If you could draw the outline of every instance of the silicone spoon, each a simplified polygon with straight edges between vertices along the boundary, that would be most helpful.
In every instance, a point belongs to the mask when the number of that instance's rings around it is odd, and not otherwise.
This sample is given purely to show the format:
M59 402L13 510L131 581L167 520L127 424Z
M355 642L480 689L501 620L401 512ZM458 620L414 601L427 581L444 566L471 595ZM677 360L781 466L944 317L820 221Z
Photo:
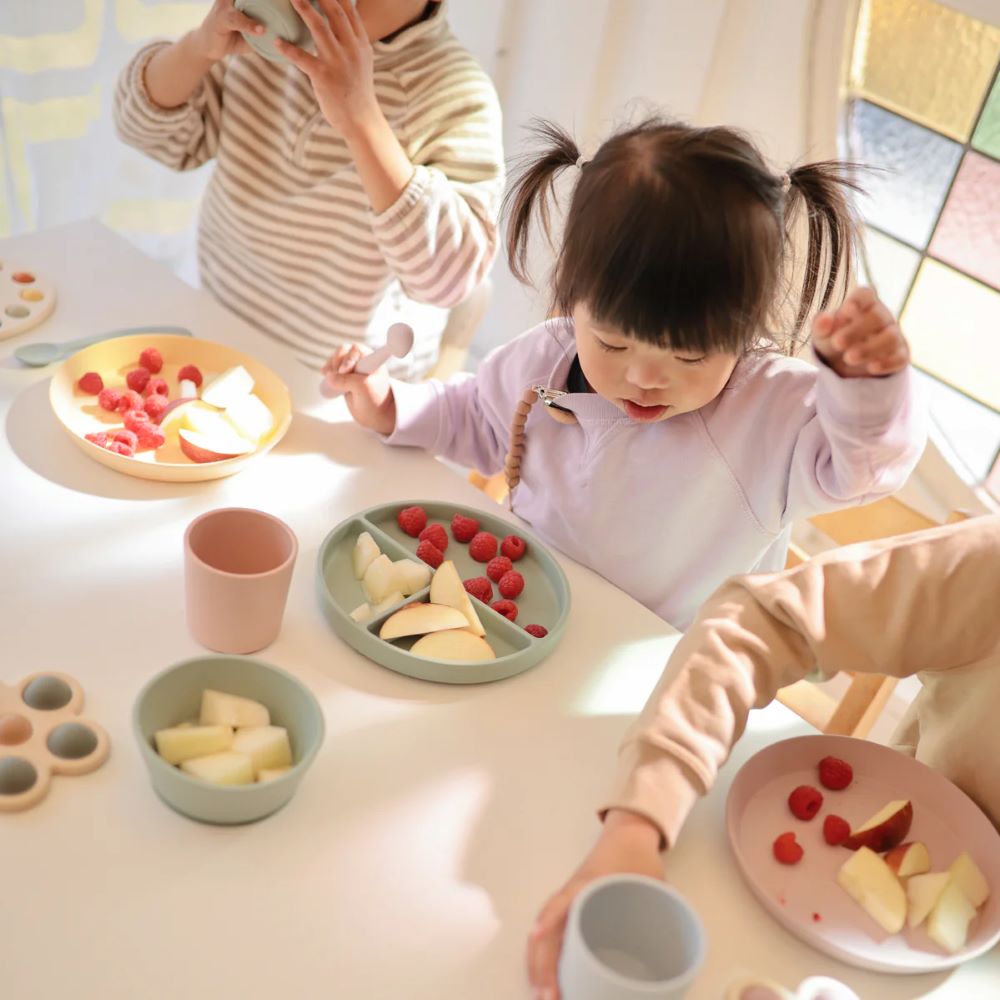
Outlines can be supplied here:
M385 345L360 359L352 371L357 374L370 374L376 370L391 357L401 358L406 356L413 347L414 333L412 327L405 323L394 323L387 332L387 340ZM324 379L320 388L322 395L328 398L338 398L342 393L335 390Z
M169 326L148 326L125 329L93 335L64 343L39 343L24 345L16 349L14 353L15 358L23 364L32 367L42 367L64 358L91 344L114 338L142 334L168 334L192 337L191 331L185 328Z

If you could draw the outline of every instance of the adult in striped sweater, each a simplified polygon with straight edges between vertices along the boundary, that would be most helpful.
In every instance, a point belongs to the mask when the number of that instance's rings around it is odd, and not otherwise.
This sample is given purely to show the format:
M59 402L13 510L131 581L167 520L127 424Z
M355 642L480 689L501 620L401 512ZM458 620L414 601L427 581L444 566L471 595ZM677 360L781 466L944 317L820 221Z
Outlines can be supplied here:
M116 93L115 118L119 134L127 142L175 170L188 170L216 161L200 212L198 246L201 281L225 306L268 335L286 343L304 363L319 367L340 344L380 342L389 323L403 318L418 332L413 352L394 369L398 378L418 378L435 363L447 311L467 297L485 277L495 256L497 220L504 182L500 106L489 77L452 35L437 0L357 0L318 0L319 12L303 0L292 0L314 39L314 53L280 42L284 63L269 62L249 48L241 32L263 33L261 26L233 8L233 0L215 0L203 23L174 43L157 42L140 50L121 74Z

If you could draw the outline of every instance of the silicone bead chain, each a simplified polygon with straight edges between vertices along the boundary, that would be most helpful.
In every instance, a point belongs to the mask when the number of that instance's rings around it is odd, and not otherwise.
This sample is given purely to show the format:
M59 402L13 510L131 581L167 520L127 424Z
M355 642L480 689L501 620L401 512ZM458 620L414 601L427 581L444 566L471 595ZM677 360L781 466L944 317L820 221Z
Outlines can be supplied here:
M508 490L508 508L512 509L513 493L520 480L520 468L525 446L527 419L532 407L542 398L545 402L546 412L559 423L576 423L576 417L570 412L553 405L553 400L565 393L546 389L544 386L532 386L525 389L516 407L510 429L508 450L504 465L504 474Z

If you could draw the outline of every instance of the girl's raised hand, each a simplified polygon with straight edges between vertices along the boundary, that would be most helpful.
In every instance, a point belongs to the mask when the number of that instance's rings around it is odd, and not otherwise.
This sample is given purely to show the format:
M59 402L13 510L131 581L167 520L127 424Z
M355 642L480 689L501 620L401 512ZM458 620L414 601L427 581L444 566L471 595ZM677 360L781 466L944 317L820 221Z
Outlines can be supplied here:
M322 15L306 0L292 0L293 6L307 26L315 44L317 54L311 55L298 47L282 40L276 41L276 47L290 62L309 77L319 106L329 123L345 136L368 115L378 111L374 85L373 50L359 15L350 0L318 0Z
M251 51L240 33L264 34L265 27L234 8L234 0L215 0L201 25L192 33L199 55L210 61L215 62L227 56Z
M813 323L812 341L815 351L843 378L869 377L891 375L904 369L909 362L909 348L895 318L870 288L863 287L854 290L837 310L820 313Z
M389 376L384 366L369 375L357 374L353 371L366 352L356 345L339 347L323 366L322 371L325 382L333 392L344 394L351 415L358 424L384 435L389 435L394 431L396 422L396 407Z

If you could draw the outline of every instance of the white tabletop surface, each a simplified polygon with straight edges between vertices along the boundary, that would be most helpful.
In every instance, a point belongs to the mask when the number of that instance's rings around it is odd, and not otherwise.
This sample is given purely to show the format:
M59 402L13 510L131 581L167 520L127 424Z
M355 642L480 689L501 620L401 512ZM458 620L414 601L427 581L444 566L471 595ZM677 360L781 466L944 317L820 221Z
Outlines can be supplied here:
M6 684L47 668L76 675L88 692L85 711L109 731L113 754L99 771L81 778L55 778L46 800L30 811L0 815L0 996L5 1000L211 998L315 1000L515 1000L529 996L523 972L524 937L543 898L562 882L596 836L594 810L608 784L620 735L652 687L677 638L669 626L597 576L562 558L574 596L566 638L548 660L524 675L491 686L445 687L409 680L365 660L332 634L319 609L312 582L318 546L331 526L369 504L420 497L490 507L490 500L422 452L387 449L351 424L343 403L321 400L314 376L277 346L96 223L83 223L0 242L0 257L35 269L55 281L60 299L53 317L33 332L0 343L0 675ZM203 652L186 631L183 615L181 538L186 523L208 508L252 505L283 517L299 535L300 551L282 634L260 657L297 674L319 698L327 723L327 741L291 804L256 825L219 829L171 813L153 794L129 730L132 701L143 682L162 667ZM50 370L22 369L11 356L17 345L154 323L189 326L195 334L252 352L287 380L297 407L291 430L275 451L234 478L202 484L161 484L122 476L88 459L57 424L46 399ZM668 862L669 878L701 913L709 936L708 961L690 996L716 1000L735 977L752 970L792 985L812 974L835 975L869 1000L1000 997L1000 956L997 951L950 974L896 977L856 971L799 943L764 914L740 879L725 842L723 812L728 785L741 762L766 743L810 730L777 704L757 714L712 793L697 806Z

